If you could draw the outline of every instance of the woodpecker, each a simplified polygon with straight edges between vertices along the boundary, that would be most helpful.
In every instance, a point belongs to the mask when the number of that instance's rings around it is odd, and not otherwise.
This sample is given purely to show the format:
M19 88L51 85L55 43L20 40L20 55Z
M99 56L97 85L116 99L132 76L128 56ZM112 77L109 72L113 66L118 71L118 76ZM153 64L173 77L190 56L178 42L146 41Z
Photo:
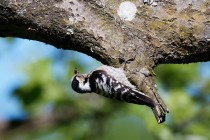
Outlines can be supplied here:
M160 112L161 112L158 105L154 102L154 100L144 93L139 91L135 86L131 84L125 74L123 69L111 67L109 66L104 65L102 66L87 74L81 74L76 70L75 69L75 74L72 79L71 84L72 89L78 93L82 94L87 93L91 93L93 92L106 97L126 102L131 103L142 105L145 105L151 108L159 124L165 121L165 114L161 114Z

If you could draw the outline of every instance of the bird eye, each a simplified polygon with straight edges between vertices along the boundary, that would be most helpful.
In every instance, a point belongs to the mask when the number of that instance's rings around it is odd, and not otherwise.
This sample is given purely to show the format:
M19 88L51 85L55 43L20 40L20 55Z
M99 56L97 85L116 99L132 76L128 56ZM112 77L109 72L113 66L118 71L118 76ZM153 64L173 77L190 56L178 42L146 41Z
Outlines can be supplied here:
M78 75L76 76L79 81L80 81L84 80L84 76L80 75Z
M81 75L76 76L79 78L83 78L83 76Z

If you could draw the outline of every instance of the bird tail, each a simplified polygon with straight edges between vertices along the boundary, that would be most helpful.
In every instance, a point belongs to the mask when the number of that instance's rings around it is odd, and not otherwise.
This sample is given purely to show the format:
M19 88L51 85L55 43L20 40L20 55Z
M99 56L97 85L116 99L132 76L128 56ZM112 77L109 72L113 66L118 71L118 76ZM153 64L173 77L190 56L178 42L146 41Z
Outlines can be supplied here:
M154 92L155 96L155 97L153 101L155 102L155 106L153 107L151 107L156 119L159 124L164 122L166 117L166 113L169 113L169 110L166 105L162 99L159 94L155 93Z
M152 106L152 110L156 119L159 124L164 122L165 121L166 113L167 112L163 111L162 110L158 104L156 105L153 107Z
M134 90L133 89L131 93L134 93L129 95L125 101L128 102L136 104L145 105L151 108L158 123L162 123L164 122L166 117L166 113L168 113L169 112L167 108L167 107L163 106L166 104L163 105L159 103L156 103L153 99L141 92Z

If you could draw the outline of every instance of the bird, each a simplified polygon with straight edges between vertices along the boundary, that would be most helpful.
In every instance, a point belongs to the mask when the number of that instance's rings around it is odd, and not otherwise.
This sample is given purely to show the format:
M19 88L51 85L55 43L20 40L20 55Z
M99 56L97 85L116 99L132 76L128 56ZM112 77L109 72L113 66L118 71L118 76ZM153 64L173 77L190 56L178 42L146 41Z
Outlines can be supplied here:
M144 93L140 91L132 84L129 81L125 74L123 69L111 67L112 66L103 65L90 72L86 74L80 74L78 70L76 68L74 71L74 75L71 81L71 86L74 91L81 94L88 93L95 93L104 96L108 98L115 99L117 100L140 105L145 105L151 108L156 118L158 123L163 123L165 120L165 114L162 114L158 105L153 99Z

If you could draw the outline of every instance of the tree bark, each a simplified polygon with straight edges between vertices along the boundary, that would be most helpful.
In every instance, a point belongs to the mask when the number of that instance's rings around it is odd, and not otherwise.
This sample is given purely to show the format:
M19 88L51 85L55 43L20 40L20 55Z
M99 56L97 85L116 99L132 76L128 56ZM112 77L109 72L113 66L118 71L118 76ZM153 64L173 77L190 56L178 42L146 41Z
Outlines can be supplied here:
M165 63L185 63L206 61L210 60L210 2L207 0L200 0L196 1L188 0L160 0L154 3L145 3L141 0L131 1L134 6L135 15L131 19L127 19L121 15L120 7L123 1L99 0L30 0L0 0L0 37L18 37L41 41L59 48L78 51L95 58L105 64L116 67L123 67L129 80L142 91L152 97L160 107L164 115L168 109L158 94L154 80L155 75L153 70L157 65Z

